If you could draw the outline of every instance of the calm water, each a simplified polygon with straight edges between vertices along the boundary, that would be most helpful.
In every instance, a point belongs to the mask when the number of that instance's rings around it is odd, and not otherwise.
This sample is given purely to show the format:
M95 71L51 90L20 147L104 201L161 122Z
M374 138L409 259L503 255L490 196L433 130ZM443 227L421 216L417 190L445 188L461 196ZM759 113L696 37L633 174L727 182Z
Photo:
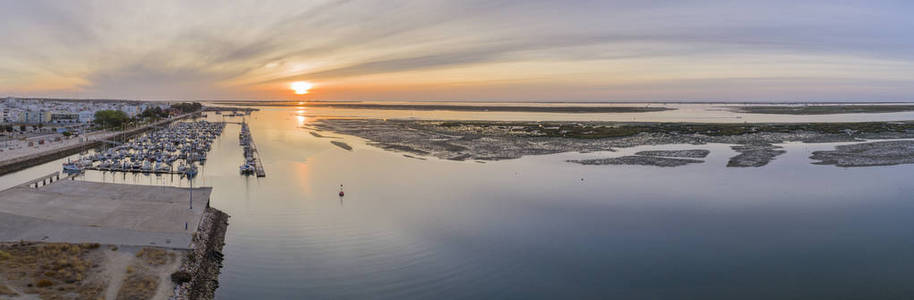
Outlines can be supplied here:
M300 116L308 118L341 117L368 118L428 119L437 120L501 120L534 121L554 120L559 121L592 121L685 122L734 123L751 122L834 122L914 120L914 111L893 113L867 114L798 115L751 114L734 112L733 110L745 104L708 103L624 103L620 104L608 103L515 103L493 102L369 102L358 103L381 104L462 105L493 106L536 106L623 107L666 107L675 109L665 111L637 113L549 113L478 111L416 110L397 110L357 109L334 107L308 107L304 105L299 106L273 107L268 109L295 109ZM753 106L768 105L766 104L749 104ZM772 104L780 107L785 104Z
M242 177L237 172L243 156L237 140L239 125L228 125L222 137L217 139L203 172L193 184L213 186L212 205L231 214L218 299L247 299L370 298L374 299L485 298L748 299L912 299L914 291L914 187L910 183L914 165L847 169L809 164L809 152L832 148L833 144L787 144L788 153L763 168L725 168L727 159L736 154L725 145L638 147L611 153L568 153L485 163L411 159L365 145L362 139L334 134L355 148L347 152L299 128L313 120L303 108L269 108L248 118L268 173L266 178ZM574 165L563 160L623 155L645 149L681 149L686 147L712 150L706 163L674 168ZM178 178L89 172L83 180L188 186ZM61 168L58 161L2 177L5 187ZM347 189L344 200L336 195L340 183Z

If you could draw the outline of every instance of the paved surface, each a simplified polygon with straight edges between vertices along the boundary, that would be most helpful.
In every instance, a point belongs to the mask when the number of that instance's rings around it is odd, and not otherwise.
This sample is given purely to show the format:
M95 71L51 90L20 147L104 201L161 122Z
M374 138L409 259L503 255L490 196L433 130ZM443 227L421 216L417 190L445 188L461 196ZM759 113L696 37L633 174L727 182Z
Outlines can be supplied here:
M16 241L20 240L58 242L97 242L107 244L142 246L152 245L176 248L189 248L192 235L200 221L212 189L208 187L193 189L193 210L189 209L190 189L170 187L104 183L66 180L61 180L39 188L18 186L0 192L0 241ZM185 230L186 221L189 229Z

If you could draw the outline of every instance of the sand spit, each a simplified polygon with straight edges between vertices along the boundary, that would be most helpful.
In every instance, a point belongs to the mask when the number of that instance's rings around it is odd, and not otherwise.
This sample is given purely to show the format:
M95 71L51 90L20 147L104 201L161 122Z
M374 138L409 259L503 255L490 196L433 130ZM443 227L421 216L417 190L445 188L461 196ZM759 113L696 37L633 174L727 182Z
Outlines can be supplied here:
M669 167L676 167L694 163L703 163L704 161L695 159L677 158L642 156L624 156L620 157L599 159L577 160L568 160L568 162L576 163L584 165L639 165L646 166Z
M813 164L828 165L835 165L841 167L885 166L887 165L910 164L914 163L914 141L908 140L903 141L886 141L835 146L835 150L825 151L815 151L810 158L819 161Z
M335 141L331 141L330 143L343 149L349 151L351 151L353 148L347 144L343 142Z
M668 157L689 158L704 158L711 153L709 150L701 149L695 149L691 150L662 150L642 151L635 153L636 155L643 156Z
M326 138L335 139L339 137L328 136L322 135L319 133L315 131L310 131L310 134L315 137L318 138Z
M787 142L821 143L826 142L853 142L868 139L891 139L914 138L914 122L811 123L773 123L743 124L681 123L568 122L462 121L392 120L367 119L323 119L314 125L321 129L368 139L370 145L393 151L404 152L417 156L429 156L452 160L492 160L513 159L528 155L536 155L572 152L612 151L617 148L645 145L686 144L700 145L710 143L732 144L740 154L731 159L727 166L734 167L759 167L785 152L772 145Z

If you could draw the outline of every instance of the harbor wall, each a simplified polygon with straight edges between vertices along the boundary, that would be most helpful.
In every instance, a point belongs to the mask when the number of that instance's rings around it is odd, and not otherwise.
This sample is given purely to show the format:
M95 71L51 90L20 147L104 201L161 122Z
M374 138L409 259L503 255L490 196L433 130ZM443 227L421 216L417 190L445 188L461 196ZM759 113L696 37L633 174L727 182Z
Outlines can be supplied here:
M193 250L185 257L180 269L175 273L183 273L189 281L181 283L176 283L175 293L172 299L214 299L216 290L218 286L218 279L223 259L222 249L228 224L228 214L211 207L207 207L197 231L194 236L192 244Z

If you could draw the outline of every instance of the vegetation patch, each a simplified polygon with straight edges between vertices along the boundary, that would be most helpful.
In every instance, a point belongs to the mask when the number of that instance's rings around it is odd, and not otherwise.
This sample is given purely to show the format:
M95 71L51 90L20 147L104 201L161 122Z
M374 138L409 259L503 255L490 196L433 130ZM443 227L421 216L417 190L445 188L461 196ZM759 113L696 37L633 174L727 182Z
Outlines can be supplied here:
M2 283L0 283L0 296L17 296L18 294L10 288L4 284Z
M175 257L174 253L163 249L157 248L143 248L137 252L136 257L142 261L149 265L156 266L164 265L170 262Z
M12 287L16 287L20 292L28 294L35 294L44 299L72 298L72 295L81 295L92 296L98 283L87 280L89 275L99 263L99 256L95 256L91 253L100 247L96 244L35 243L24 242L0 244L0 257L0 277L5 281L0 286L0 295L10 295L13 291ZM96 297L77 297L81 299L93 299ZM61 295L70 295L65 298Z
M126 278L117 294L117 300L142 299L150 299L154 296L159 283L159 277L143 272L134 272Z

